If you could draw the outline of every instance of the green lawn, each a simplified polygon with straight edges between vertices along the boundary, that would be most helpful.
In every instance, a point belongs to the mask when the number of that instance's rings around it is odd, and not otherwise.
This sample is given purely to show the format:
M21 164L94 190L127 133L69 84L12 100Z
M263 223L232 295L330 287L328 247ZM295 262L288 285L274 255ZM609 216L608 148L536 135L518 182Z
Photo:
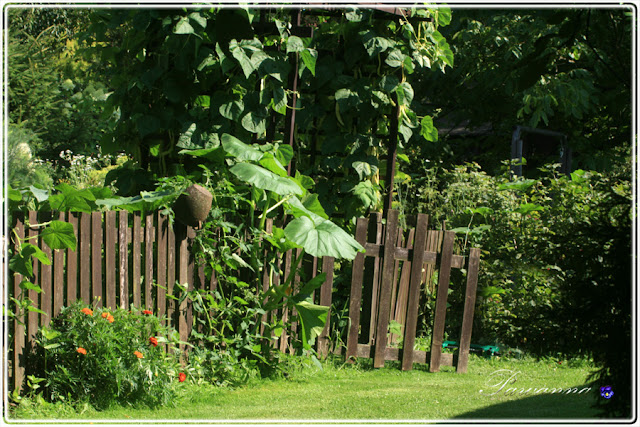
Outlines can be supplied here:
M23 419L134 420L138 419L173 420L255 420L259 421L300 420L442 420L455 418L474 419L596 419L596 412L589 407L598 394L596 389L581 394L535 393L535 389L576 387L582 391L590 368L584 363L573 364L564 360L563 365L553 361L486 360L471 356L468 374L456 374L454 368L446 367L439 373L429 373L423 366L406 373L398 370L396 364L390 363L383 369L371 370L365 361L359 366L326 363L323 371L313 366L291 369L287 378L255 381L244 387L234 390L184 384L174 406L154 409L139 409L118 407L99 412L87 407L76 409L63 405L25 403L14 411L13 417ZM505 390L516 386L518 392L532 388L528 394L505 395ZM508 378L516 380L498 391ZM501 369L503 377L491 375Z

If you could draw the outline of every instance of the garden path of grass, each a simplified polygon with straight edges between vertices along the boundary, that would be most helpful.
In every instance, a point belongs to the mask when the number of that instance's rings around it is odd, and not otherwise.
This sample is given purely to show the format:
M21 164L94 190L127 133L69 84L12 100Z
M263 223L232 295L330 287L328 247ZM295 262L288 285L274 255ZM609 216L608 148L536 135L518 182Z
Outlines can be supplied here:
M508 376L517 371L516 382L505 387L503 391L510 387L560 388L575 387L582 389L589 371L587 366L571 367L552 361L541 362L493 360L489 361L474 357L470 362L468 374L456 374L454 368L446 367L439 373L430 373L423 367L407 372L399 371L395 366L377 370L331 365L320 371L313 366L291 372L287 378L256 381L244 387L233 390L193 385L185 385L175 405L153 409L114 408L100 412L90 409L76 413L64 413L63 419L119 420L255 420L276 422L280 420L441 420L454 418L477 419L595 419L597 413L590 407L597 393L596 389L580 394L536 394L506 396L503 392L488 396L500 387L490 388L498 382L490 375L501 368Z

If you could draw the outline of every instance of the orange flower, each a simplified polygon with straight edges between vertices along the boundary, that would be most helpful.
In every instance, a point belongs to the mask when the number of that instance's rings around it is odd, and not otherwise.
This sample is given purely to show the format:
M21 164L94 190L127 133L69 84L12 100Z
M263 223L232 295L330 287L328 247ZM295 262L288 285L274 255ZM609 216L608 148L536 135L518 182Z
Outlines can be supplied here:
M114 318L113 316L109 314L108 318L106 319L110 322L108 323L112 323L114 322Z
M140 359L144 358L143 354L142 353L138 351L134 351L134 355Z
M155 347L158 345L158 341L156 337L150 337L149 340L149 344Z
M143 314L148 315L154 314L151 312L153 311L148 310L144 310L143 313Z
M89 316L93 315L93 311L91 309L87 308L84 308L80 311L83 313Z
M81 347L80 346L77 350L77 352L81 354L86 355L87 353L86 349L85 349Z
M104 311L101 315L101 317L106 319L109 315L109 313L105 312Z

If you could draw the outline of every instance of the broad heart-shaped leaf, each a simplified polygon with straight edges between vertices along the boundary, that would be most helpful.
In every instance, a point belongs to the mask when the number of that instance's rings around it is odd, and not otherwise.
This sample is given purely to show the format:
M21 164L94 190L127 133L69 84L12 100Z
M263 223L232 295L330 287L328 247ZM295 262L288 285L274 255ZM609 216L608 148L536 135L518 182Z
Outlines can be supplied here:
M188 17L182 17L178 22L174 28L173 32L176 34L193 34L194 32L194 28L190 25Z
M223 134L221 140L222 146L227 153L228 154L240 161L258 161L262 158L263 154L262 152L228 134Z
M265 108L264 112L263 109L257 109L259 110L250 111L242 118L241 123L242 127L248 131L259 135L266 132L266 122L268 115Z
M241 180L249 183L260 189L272 191L282 196L291 194L302 195L303 191L295 181L288 177L281 177L262 167L254 164L246 163L236 163L230 170L233 174Z
M233 100L221 105L219 108L219 112L221 116L230 120L236 120L240 117L244 110L244 104L242 100Z
M287 166L293 158L293 149L290 145L284 144L279 144L276 153L276 158L283 166Z
M287 39L286 46L286 52L289 53L302 52L304 49L304 44L301 38L300 38L296 36L291 36Z
M374 32L370 30L366 30L359 33L365 48L367 51L370 57L372 57L388 49L391 45L391 41L382 37L378 37Z
M48 227L40 233L43 241L52 249L66 249L68 248L74 251L76 250L76 234L75 236L73 225L69 223L58 221L52 221Z
M264 153L262 159L260 159L259 164L268 170L274 173L279 176L284 177L288 177L287 171L279 161L270 153Z
M371 176L376 173L378 169L377 160L376 156L369 156L365 159L352 162L352 167L357 171L360 181Z
M222 164L224 160L225 156L225 151L221 146L216 148L209 149L191 150L182 150L177 153L180 154L187 154L196 157L201 157L205 158L211 162L215 164Z
M303 301L293 304L297 311L301 327L302 342L304 349L310 349L314 339L321 334L326 323L329 307L321 306L313 304L307 301Z
M21 248L20 252L13 255L9 262L9 269L26 277L33 277L33 269L32 256L40 260L43 264L50 265L51 262L45 253L36 246L28 243L24 243Z
M28 187L30 192L31 192L38 202L40 203L47 200L49 196L49 192L46 190L39 189L33 186L33 185ZM17 200L21 200L21 198Z
M515 212L525 215L530 213L534 211L540 211L545 210L543 206L531 203L524 203L526 204L521 204L516 210L515 208Z
M306 67L310 70L311 74L315 77L315 73L316 63L318 55L317 51L314 49L305 48L301 53L301 57Z
M398 101L401 105L410 106L411 103L414 97L414 91L411 85L407 82L403 82L398 85L396 89L396 93L398 98Z
M287 239L284 234L284 230L278 227L274 226L271 235L266 235L265 239L271 243L279 251L283 253L291 249L301 248L293 242Z
M166 191L142 192L138 196L128 197L122 197L96 200L96 205L100 206L104 206L109 209L120 208L127 210L129 212L135 212L139 211L146 212L150 212L159 209L162 205L170 202L179 196L181 192L177 190L164 190Z
M304 248L306 252L315 257L330 256L337 258L354 259L357 253L363 249L361 245L351 236L331 221L322 219L314 221L305 215L292 221L285 227L285 233L286 237Z
M438 130L434 127L432 117L426 115L421 121L420 135L424 137L427 141L436 142L438 139Z
M308 194L304 196L302 201L294 196L287 200L284 204L287 213L292 215L296 218L307 216L315 223L319 223L323 220L328 219L327 215L320 203L317 194Z
M71 186L63 183L55 187L60 191L60 193L49 197L49 203L52 210L62 211L91 212L91 207L87 201L95 201L95 197L89 189L78 190Z
M406 55L402 53L399 49L394 49L389 53L385 62L388 65L395 68L400 67L403 63L406 57Z

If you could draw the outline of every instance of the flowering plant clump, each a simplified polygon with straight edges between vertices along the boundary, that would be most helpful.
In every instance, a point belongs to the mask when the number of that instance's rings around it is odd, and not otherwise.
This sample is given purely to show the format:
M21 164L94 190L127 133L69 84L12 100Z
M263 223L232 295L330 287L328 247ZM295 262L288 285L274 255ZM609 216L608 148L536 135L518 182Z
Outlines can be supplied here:
M179 368L177 347L179 336L175 330L163 326L161 320L152 314L145 314L133 307L130 311L122 309L113 310L96 307L90 308L80 301L68 307L63 308L59 316L53 319L49 327L42 327L37 335L33 359L38 377L46 378L44 397L52 401L60 400L87 401L99 409L107 407L112 403L141 404L155 406L168 403L175 394L175 388L179 382Z

